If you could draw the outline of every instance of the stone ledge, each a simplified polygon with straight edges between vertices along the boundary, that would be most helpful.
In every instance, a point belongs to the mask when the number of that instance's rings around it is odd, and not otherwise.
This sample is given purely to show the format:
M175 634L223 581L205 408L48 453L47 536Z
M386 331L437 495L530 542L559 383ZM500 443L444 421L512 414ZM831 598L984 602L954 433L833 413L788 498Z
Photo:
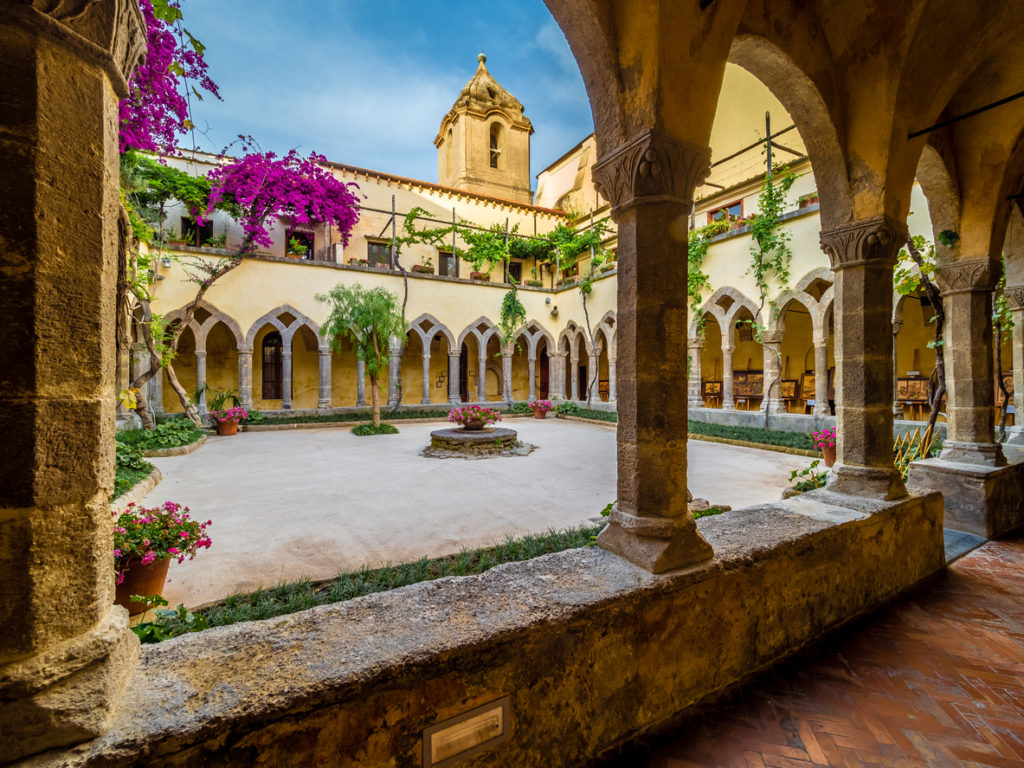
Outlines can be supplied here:
M179 456L191 454L204 445L207 439L207 435L203 434L193 442L186 445L163 449L153 449L143 450L142 453L145 458L155 458Z
M943 494L945 506L945 527L993 539L1024 525L1024 463L1013 463L1000 467L990 467L977 464L954 462L939 458L932 458L911 463L907 486L912 492L926 492L937 491Z
M499 752L485 752L466 766L573 766L643 732L911 586L943 566L941 499L936 495L873 503L816 490L791 501L734 511L699 521L700 530L717 551L714 562L656 577L598 548L572 550L495 568L479 576L440 579L274 619L215 629L143 648L143 661L107 734L75 749L41 755L28 766L251 765L257 755L263 764L305 766L330 759L333 765L418 765L424 728L507 694L512 696L512 737Z

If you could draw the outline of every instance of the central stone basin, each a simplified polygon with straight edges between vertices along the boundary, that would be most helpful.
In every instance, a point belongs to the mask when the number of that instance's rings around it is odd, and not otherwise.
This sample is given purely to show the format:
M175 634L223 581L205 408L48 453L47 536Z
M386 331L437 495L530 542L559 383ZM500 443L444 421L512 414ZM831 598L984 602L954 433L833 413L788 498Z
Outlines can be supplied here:
M517 430L501 427L487 428L476 430L468 430L453 427L431 431L431 445L424 451L422 455L440 458L465 456L473 458L491 456L525 455L534 447L519 443Z

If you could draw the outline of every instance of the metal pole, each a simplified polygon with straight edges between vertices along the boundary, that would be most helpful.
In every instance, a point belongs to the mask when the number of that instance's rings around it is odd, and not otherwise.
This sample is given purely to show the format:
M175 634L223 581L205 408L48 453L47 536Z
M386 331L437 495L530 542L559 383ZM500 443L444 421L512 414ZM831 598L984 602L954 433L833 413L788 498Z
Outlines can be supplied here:
M765 115L766 129L767 164L767 173L770 179L772 175L772 146L771 135L770 112L766 111Z
M455 268L455 277L459 278L459 260L457 256L456 245L456 210L453 205L452 220L452 256L454 260Z
M390 265L393 270L396 264L396 256L395 252L396 242L396 207L395 196L393 193L392 198L391 224L392 234L390 252Z
M509 258L510 258L508 249L509 233L509 219L507 216L505 224L504 245L505 254L503 259L504 267L503 282L508 283L509 281Z

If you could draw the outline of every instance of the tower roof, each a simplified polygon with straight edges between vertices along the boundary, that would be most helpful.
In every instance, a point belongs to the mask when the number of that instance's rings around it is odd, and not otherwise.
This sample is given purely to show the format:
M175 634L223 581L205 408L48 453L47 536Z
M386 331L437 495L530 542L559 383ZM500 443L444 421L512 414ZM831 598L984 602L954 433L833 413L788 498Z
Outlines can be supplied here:
M499 109L507 113L509 118L515 122L530 122L523 114L524 110L523 104L497 82L486 67L486 55L482 53L478 57L479 64L474 75L463 88L449 112L449 116L458 109L465 108L485 113L493 109Z

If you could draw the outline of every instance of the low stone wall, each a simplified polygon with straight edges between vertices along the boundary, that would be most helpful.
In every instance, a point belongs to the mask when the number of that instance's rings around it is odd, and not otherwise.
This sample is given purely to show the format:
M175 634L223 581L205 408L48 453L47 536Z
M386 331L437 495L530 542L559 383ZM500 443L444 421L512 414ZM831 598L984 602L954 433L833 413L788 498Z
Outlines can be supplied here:
M139 504L162 480L162 474L158 468L154 466L151 472L123 495L118 497L110 502L110 508L112 513L119 516L127 507L131 503Z
M911 463L907 487L916 492L942 492L945 504L945 526L954 530L970 533L989 539L997 537L1024 526L1024 463L1014 463L1001 467L993 467L948 461L939 457Z
M469 767L575 766L647 730L907 588L943 566L942 503L938 494L890 503L857 499L820 490L780 503L734 511L697 522L716 552L714 562L656 577L597 547L573 550L495 568L482 575L436 580L274 619L211 630L143 648L142 662L106 735L70 751L39 756L31 766L252 766L420 766L423 731L439 722L508 695L512 735L501 745L458 764Z
M142 451L142 455L147 458L171 457L191 454L200 448L207 440L207 435L202 435L195 441L186 445L162 449L147 449Z

